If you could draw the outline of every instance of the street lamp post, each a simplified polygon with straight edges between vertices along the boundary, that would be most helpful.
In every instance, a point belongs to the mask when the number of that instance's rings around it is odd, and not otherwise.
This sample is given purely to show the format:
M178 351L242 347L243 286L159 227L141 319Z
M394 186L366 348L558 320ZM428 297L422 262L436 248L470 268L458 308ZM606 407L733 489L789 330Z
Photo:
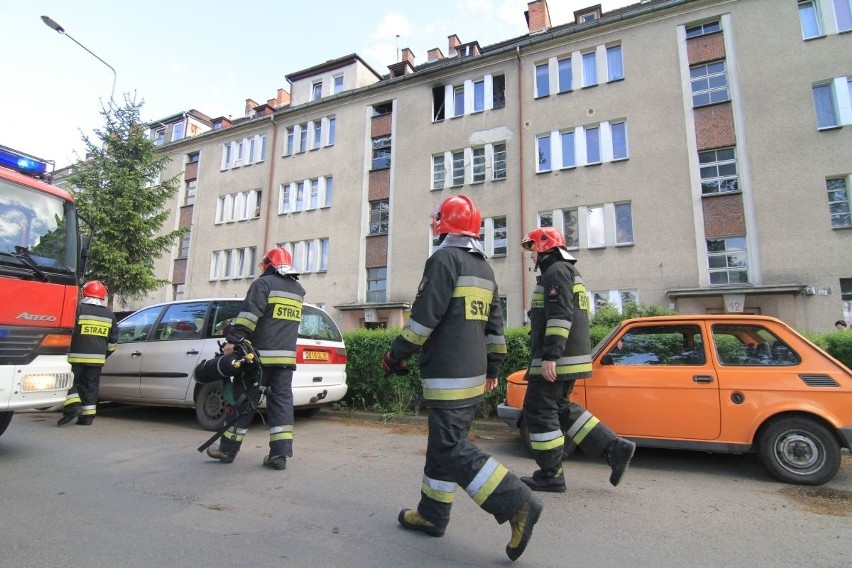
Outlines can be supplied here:
M111 70L114 76L110 100L114 102L114 94L117 77L115 69L100 57L68 34L63 27L49 17L47 16L41 16L41 20L50 28L62 35L64 35L70 39L89 53L105 65Z

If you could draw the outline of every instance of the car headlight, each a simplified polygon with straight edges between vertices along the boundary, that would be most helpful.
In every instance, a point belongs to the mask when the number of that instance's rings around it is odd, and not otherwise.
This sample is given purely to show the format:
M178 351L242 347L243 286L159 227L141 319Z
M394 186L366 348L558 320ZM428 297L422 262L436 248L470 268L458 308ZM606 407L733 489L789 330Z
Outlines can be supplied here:
M36 373L25 375L22 380L21 387L22 391L27 392L37 392L53 390L66 390L73 380L73 375L70 373Z

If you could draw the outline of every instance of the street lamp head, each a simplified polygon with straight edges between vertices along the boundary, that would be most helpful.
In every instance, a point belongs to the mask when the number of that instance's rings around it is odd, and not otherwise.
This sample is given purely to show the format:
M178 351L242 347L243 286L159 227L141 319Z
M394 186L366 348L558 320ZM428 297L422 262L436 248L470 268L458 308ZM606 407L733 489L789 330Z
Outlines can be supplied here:
M51 17L45 16L41 16L41 20L49 27L59 33L64 35L65 31L64 28L55 21L50 18Z

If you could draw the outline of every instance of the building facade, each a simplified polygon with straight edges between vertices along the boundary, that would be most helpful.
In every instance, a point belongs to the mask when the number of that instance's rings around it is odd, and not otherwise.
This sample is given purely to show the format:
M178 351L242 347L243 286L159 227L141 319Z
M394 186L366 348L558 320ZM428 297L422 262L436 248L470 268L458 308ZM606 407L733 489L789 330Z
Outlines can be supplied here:
M545 0L528 4L529 34L486 47L449 35L446 55L435 47L419 65L410 49L381 75L354 53L286 76L290 86L262 105L247 99L245 116L235 120L221 117L161 146L172 159L163 177L179 176L183 184L169 226L191 229L169 257L156 261L156 273L173 284L130 308L154 301L211 296L243 296L266 249L279 244L291 250L310 301L326 308L343 328L402 325L433 243L429 215L446 196L467 193L483 213L482 239L492 260L508 325L524 324L535 276L531 261L517 249L522 236L537 225L562 229L592 295L592 305L656 304L685 313L746 312L778 316L799 329L826 331L841 317L852 322L852 218L849 198L852 181L852 59L851 0L649 0L604 14L597 5L575 12L575 21L552 26ZM173 121L187 119L185 112L151 125L152 137Z

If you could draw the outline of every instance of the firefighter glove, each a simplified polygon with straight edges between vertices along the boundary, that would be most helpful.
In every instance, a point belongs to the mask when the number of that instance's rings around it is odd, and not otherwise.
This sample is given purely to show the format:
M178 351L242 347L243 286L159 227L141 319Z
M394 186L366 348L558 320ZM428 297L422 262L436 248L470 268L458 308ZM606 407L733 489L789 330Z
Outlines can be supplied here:
M395 361L390 350L384 356L382 360L382 366L386 375L394 374L399 375L407 375L409 371L404 360Z

